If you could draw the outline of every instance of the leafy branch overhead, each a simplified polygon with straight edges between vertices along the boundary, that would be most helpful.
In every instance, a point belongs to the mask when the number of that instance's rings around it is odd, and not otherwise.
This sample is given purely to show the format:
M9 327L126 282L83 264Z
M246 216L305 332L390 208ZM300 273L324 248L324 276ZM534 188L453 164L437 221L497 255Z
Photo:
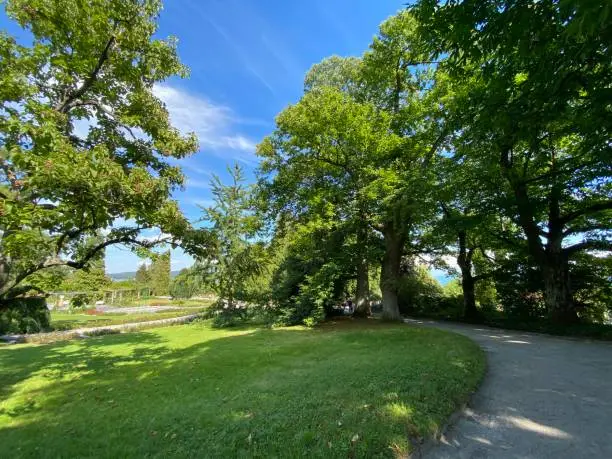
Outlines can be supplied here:
M140 230L155 228L168 235L163 242L196 248L188 243L196 234L182 215L176 202L170 198L171 192L184 184L180 168L170 164L166 158L182 158L198 150L195 135L184 136L171 125L166 107L153 93L154 85L174 75L185 76L188 71L180 62L176 52L176 39L154 39L161 2L154 0L127 2L110 0L99 2L31 1L11 0L6 3L7 14L32 33L33 45L24 47L5 33L0 34L0 163L1 263L4 275L0 287L0 298L11 296L11 290L37 270L62 264L76 268L85 267L96 252L116 243L148 248L154 244L140 236ZM101 239L98 245L85 248L84 242L92 235ZM116 225L117 218L125 223Z

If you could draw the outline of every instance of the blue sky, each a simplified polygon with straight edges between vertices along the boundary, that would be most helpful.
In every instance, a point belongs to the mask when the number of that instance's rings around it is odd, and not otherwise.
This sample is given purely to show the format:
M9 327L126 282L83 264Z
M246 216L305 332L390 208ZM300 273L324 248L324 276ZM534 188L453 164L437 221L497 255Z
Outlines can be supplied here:
M159 36L175 35L178 39L181 59L192 70L189 78L168 81L158 88L158 96L168 105L175 126L186 131L195 131L200 141L201 152L180 162L188 179L186 190L175 194L185 214L192 219L197 219L200 213L198 205L207 205L212 201L208 186L211 172L226 177L225 168L229 163L240 161L251 180L258 161L254 153L256 144L274 129L274 118L283 108L299 99L302 93L304 75L312 65L331 55L360 55L368 46L382 21L403 7L403 1L376 0L315 0L311 1L253 0L174 0L166 2L160 20ZM136 269L139 260L124 249L116 248L107 251L107 271L114 272ZM193 263L189 257L178 250L173 252L172 269L180 269Z
M250 180L257 163L254 150L257 143L274 129L274 116L289 104L298 100L302 93L304 75L311 66L329 55L360 55L368 46L382 21L403 7L406 0L312 0L308 1L284 0L166 0L159 24L159 37L177 36L180 58L192 70L189 79L172 79L157 87L156 94L166 103L175 126L186 132L195 131L200 141L200 152L180 162L188 179L186 189L174 194L185 214L191 219L197 219L200 213L198 205L209 205L211 198L208 186L211 172L224 177L226 165L235 161L242 163ZM109 273L135 270L141 260L120 246L107 249L106 264ZM193 260L177 249L172 255L172 269L179 269L189 266ZM0 27L14 34L19 30L1 13Z

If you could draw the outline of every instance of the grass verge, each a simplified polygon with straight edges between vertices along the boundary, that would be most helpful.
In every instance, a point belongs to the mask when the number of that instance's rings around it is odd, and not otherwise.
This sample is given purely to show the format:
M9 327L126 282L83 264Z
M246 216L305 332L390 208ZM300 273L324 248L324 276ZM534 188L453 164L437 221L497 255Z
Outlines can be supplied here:
M143 322L185 316L205 311L206 307L200 309L192 308L167 311L163 311L155 313L133 313L129 314L113 313L108 313L97 315L90 315L82 313L70 313L51 311L51 327L53 331L60 331L88 327L93 327Z
M431 436L478 385L486 367L482 349L465 337L436 330L369 321L328 325L318 328L215 330L202 323L41 346L21 345L0 348L0 457L299 457L403 457L409 453L412 441Z

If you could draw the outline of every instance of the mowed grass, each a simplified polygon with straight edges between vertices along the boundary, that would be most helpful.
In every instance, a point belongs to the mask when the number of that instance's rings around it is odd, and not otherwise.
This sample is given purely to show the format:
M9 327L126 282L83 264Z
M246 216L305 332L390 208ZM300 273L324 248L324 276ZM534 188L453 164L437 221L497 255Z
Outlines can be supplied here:
M476 387L485 370L484 352L466 337L435 330L368 321L328 324L318 328L215 330L201 323L45 345L19 345L0 348L0 457L72 458L77 457L204 457L208 458L263 457L403 457L411 448L410 443L431 435Z
M134 323L164 319L185 316L205 311L206 307L200 308L188 308L156 312L157 313L131 313L127 314L115 313L110 313L95 315L90 315L82 313L71 313L51 311L51 328L56 331L77 329L78 328L103 326L130 323Z

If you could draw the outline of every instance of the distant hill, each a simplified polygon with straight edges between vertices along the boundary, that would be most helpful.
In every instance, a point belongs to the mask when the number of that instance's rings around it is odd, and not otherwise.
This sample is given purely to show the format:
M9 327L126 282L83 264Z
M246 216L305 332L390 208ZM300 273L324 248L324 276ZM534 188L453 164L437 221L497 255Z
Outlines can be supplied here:
M114 281L130 280L135 278L136 274L136 271L128 271L130 272L108 273L106 274ZM171 271L171 278L175 277L179 274L180 270L174 270L176 271Z

